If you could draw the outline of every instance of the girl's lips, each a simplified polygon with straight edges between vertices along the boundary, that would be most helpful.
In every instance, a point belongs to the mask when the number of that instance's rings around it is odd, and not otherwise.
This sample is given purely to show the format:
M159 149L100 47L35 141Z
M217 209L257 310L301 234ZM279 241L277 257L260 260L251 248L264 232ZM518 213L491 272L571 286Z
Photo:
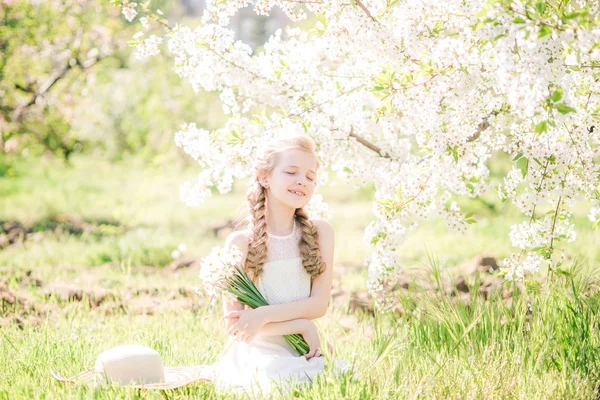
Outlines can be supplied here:
M299 197L303 197L306 196L298 193L296 193L290 190L287 191L291 193L294 195Z

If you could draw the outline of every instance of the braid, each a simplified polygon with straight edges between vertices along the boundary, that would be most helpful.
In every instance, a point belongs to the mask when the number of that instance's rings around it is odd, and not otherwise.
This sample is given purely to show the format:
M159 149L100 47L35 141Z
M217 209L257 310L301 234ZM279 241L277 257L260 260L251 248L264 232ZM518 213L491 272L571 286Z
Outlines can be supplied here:
M266 203L265 188L260 184L258 180L254 180L247 193L247 197L249 205L252 223L251 230L248 241L248 250L245 265L246 270L249 274L253 281L256 281L263 271L263 266L268 257L267 246L267 240L268 238L266 220Z
M296 220L301 230L302 235L299 243L300 253L302 258L303 266L313 279L324 271L326 266L324 261L322 260L318 241L319 237L317 229L313 223L308 217L306 211L302 208L298 208L295 212Z

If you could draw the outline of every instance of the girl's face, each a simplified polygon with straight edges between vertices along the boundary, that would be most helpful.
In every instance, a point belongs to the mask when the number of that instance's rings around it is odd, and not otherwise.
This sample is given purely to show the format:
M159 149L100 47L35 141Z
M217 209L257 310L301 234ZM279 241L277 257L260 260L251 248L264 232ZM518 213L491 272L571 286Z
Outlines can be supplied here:
M317 179L316 170L317 161L314 154L297 149L288 149L278 154L278 161L276 166L267 179L269 186L269 194L275 197L283 203L288 205L293 208L301 208L308 204L313 194Z

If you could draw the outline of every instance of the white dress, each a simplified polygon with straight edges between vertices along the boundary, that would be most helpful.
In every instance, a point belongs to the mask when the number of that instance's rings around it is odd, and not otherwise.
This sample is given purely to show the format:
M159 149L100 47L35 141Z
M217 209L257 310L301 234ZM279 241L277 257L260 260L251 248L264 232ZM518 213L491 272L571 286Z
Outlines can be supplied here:
M305 383L310 382L325 368L325 356L315 357L308 360L293 349L282 336L266 336L258 335L249 344L230 338L219 361L213 365L213 381L219 389L255 394L269 392L275 383L284 391L295 382ZM268 259L263 268L263 273L257 281L257 287L269 304L282 304L310 297L311 277L303 267L298 244L302 234L294 220L294 227L291 234L283 236L268 234ZM336 359L335 366L340 371L346 370L347 365L342 359Z

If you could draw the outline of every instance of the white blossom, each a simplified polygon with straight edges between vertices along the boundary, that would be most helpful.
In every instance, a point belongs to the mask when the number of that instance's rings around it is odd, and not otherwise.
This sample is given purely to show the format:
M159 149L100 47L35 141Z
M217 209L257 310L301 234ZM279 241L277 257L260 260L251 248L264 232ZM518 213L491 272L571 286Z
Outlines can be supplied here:
M141 41L135 48L135 57L138 59L143 60L151 56L156 55L160 53L158 46L163 42L163 38L155 35L150 35L149 37Z
M138 13L135 9L136 5L136 3L127 3L129 4L125 4L122 8L122 13L128 22L130 22L135 18Z
M527 252L525 257L514 255L514 254L510 257L503 260L502 265L507 270L506 279L509 280L519 280L523 279L525 275L537 272L544 261L543 257L539 254L534 252Z
M597 206L592 207L589 212L588 215L589 220L593 223L598 223L596 222L600 221L600 206L597 205Z
M202 258L199 276L201 280L204 292L210 296L214 296L223 292L224 286L227 280L233 276L235 272L235 268L241 261L242 254L239 248L232 244L229 248L218 247L214 247L208 256Z
M600 25L594 13L588 23L584 14L563 21L553 14L553 24L544 24L535 18L516 18L515 10L525 15L525 0L508 2L407 0L391 4L381 0L364 2L365 8L337 0L301 3L278 0L210 0L198 27L176 26L164 37L177 74L197 91L218 91L227 120L212 133L189 122L175 135L175 143L199 163L198 181L181 184L179 197L189 205L200 205L215 190L222 194L231 191L233 180L249 178L254 157L264 143L273 138L305 133L317 142L320 165L352 188L374 185L373 221L365 229L364 241L373 247L373 256L368 258L370 291L381 298L401 266L389 255L400 248L407 234L423 220L440 216L450 229L464 234L470 222L458 205L460 195L474 198L487 194L492 186L500 199L515 205L523 216L510 230L511 243L524 257L513 256L506 258L513 277L519 278L538 269L540 262L535 253L551 264L556 247L576 239L571 213L574 198L596 199L600 189L597 173L600 154L600 129L595 129L600 87L593 68L583 68L600 59ZM309 32L295 27L274 33L258 52L236 38L235 32L227 27L231 17L248 4L262 16L278 5L293 21L305 18L309 12L317 15ZM513 163L498 183L492 179L489 166L493 155ZM160 40L151 36L140 44L142 55L157 54ZM319 215L323 200L316 196L308 208ZM597 202L588 216L593 223L599 219ZM564 4L565 12L575 11L574 5Z
M326 220L330 220L332 216L332 213L329 208L328 204L323 201L323 195L316 193L314 193L309 203L306 207L306 210L311 218L321 219Z

